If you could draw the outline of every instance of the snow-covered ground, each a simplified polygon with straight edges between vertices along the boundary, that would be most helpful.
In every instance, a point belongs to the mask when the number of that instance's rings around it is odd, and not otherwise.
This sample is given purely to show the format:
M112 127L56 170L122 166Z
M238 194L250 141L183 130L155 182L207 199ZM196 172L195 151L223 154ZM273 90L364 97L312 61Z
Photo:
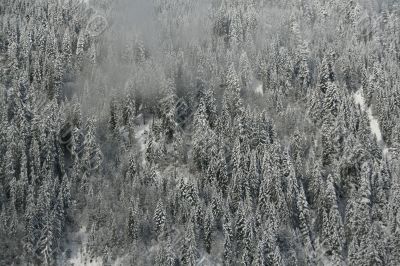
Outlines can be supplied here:
M146 125L142 125L136 129L136 133L135 136L138 142L140 149L141 152L144 152L145 148L145 144L149 130L149 124L144 124Z
M260 84L256 87L255 92L258 94L263 95L263 88L262 84Z
M142 165L145 165L145 157L144 155L146 147L146 143L150 126L150 123L146 123L146 124L139 126L136 130L135 137L137 141L140 148L140 152L142 156Z
M262 95L264 94L263 89L263 85L261 81L255 80L253 82L253 87L256 94Z
M385 145L383 141L382 134L379 123L379 121L373 116L371 107L367 107L365 103L365 100L363 94L362 88L360 88L354 95L353 94L355 103L359 105L362 111L367 112L370 124L371 132L375 135L378 142L379 143L383 145L383 154L386 155L388 151L388 149Z
M87 252L88 234L87 230L84 225L79 231L74 233L71 237L71 243L69 247L67 247L71 252L71 257L67 260L65 264L61 262L61 265L70 265L76 266L80 265L91 266L103 265L100 258L91 259L89 253Z
M383 139L382 140L382 135L379 124L378 120L374 117L373 118L372 110L369 106L368 109L365 104L365 102L362 91L362 89L361 87L354 95L354 99L356 104L360 105L361 109L364 111L366 111L370 122L370 125L372 133L376 136L378 142L381 143Z

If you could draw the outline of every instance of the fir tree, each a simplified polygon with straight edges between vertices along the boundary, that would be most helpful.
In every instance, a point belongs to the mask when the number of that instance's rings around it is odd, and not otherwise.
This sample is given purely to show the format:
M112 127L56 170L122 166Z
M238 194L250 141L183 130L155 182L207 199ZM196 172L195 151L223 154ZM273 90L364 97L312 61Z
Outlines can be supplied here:
M154 231L159 235L162 233L165 227L166 219L166 212L164 208L163 203L160 198L157 204L157 206L155 210L153 219L154 221L155 226Z

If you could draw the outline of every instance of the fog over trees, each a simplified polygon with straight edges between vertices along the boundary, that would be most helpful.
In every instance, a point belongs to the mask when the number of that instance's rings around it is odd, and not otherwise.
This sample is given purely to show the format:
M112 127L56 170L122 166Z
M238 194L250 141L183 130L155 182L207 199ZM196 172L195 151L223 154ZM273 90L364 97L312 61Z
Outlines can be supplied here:
M220 265L400 265L400 4L394 0L57 0L0 0L0 265L190 265L197 266Z

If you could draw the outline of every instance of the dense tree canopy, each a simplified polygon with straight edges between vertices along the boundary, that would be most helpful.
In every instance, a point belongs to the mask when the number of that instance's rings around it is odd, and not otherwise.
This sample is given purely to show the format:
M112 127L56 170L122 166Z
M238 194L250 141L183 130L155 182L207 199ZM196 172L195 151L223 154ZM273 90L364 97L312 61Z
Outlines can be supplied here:
M0 265L54 265L95 263L101 265L119 264L124 265L400 265L400 5L392 0L311 1L221 0L90 0L0 0Z

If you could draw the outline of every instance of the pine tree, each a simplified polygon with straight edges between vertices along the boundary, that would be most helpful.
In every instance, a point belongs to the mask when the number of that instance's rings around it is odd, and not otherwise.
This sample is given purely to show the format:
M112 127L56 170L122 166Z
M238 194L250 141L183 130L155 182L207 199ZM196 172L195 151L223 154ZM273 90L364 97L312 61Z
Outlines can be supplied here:
M240 16L239 12L233 12L233 13L230 17L229 37L230 43L232 47L236 47L235 46L240 44L243 40L243 25L242 25Z
M71 29L67 28L64 33L64 36L62 42L62 55L63 61L65 64L68 71L72 69L72 54L71 39L70 30Z
M246 224L246 219L247 213L246 215L244 207L242 203L242 201L239 206L238 210L236 214L237 217L235 223L235 239L237 243L236 257L240 258L240 253L243 248L244 248L243 244L245 236Z
M321 64L322 64L321 68L321 72L319 74L319 86L320 90L324 93L327 91L329 82L334 82L335 80L335 75L333 71L332 61L331 60L331 56L329 55L325 55L322 60Z
M223 259L224 265L231 265L232 259L233 254L234 256L233 249L233 242L232 244L233 239L232 228L231 224L231 220L229 216L225 216L224 221L223 227L224 233L224 248Z
M382 225L378 222L374 222L370 228L369 230L368 239L369 239L366 253L367 253L367 264L374 265L385 265L387 256L385 246L385 234L384 234Z
M128 167L128 169L126 173L126 179L133 183L137 182L136 181L137 171L137 163L134 154L131 154L129 158Z
M83 172L89 171L87 172L89 172L97 170L101 165L103 158L100 148L99 148L95 138L94 125L94 121L90 118L87 123L87 131L85 135L84 145L83 158L82 156L83 166L84 167Z
M307 42L303 41L302 42L298 47L299 59L299 74L298 76L300 80L301 84L302 87L306 87L309 85L310 81L310 73L309 69L308 62L309 51Z
M278 246L276 245L272 258L272 265L284 265L280 250Z
M231 63L228 69L226 78L227 86L224 96L226 99L231 117L234 118L237 116L241 116L243 112L242 100L241 97L240 92L241 94L241 89L238 76L233 63Z
M254 234L254 223L252 215L250 215L246 220L244 236L243 243L243 249L242 260L245 265L250 265L254 262L254 258L256 250L256 248L254 244L255 242L256 237Z
M155 225L154 230L159 236L164 231L166 220L166 211L164 208L162 200L160 199L157 204L157 206L155 210L153 219Z
M40 250L42 262L45 265L52 265L54 260L53 255L53 242L54 240L52 222L52 218L48 213L44 218L45 223L43 228L41 232L40 242Z
M206 213L204 224L204 243L206 251L206 252L210 254L213 242L213 238L214 224L215 223L211 207L208 207Z
M138 214L134 207L130 207L128 221L128 236L130 241L133 241L137 239L138 237L138 232L139 228L138 227Z
M314 123L318 123L319 122L323 111L322 106L322 102L321 97L322 99L322 94L321 90L317 89L316 89L309 92L309 98L308 96L309 102L308 115Z
M165 265L168 266L174 266L176 262L176 255L174 253L173 247L171 243L171 239L169 237L167 241L167 245L166 252L167 252L166 256Z
M145 154L146 162L151 166L158 160L159 156L159 152L158 148L157 143L155 143L154 135L154 131L150 129L146 143Z
M84 58L84 52L86 41L85 34L83 30L79 32L77 43L76 52L75 51L76 55L75 67L76 71L77 71L81 70Z
M116 97L113 97L110 102L110 114L108 124L110 132L115 135L118 130L120 125L119 123L121 120L120 113L120 109Z
M326 206L323 212L322 227L322 234L324 245L326 249L326 253L334 265L340 265L342 261L341 255L343 246L343 238L342 225L337 203L336 191L335 190L332 175L328 175L325 193Z
M303 243L306 248L311 248L312 245L310 235L310 216L308 203L306 199L304 190L303 186L299 186L299 192L297 195L297 204L296 202L298 213L299 213L298 218L299 222L299 226Z
M249 89L248 87L250 84L252 77L251 66L246 52L242 52L241 56L240 57L239 69L240 69L241 84L243 84L243 87Z
M182 254L182 263L185 265L189 265L191 266L196 265L197 258L196 247L197 249L196 242L194 228L194 224L190 221L186 228L185 237Z
M55 252L58 252L58 247L59 249L61 239L63 235L65 223L64 224L65 218L64 200L62 192L60 190L54 204L54 209L52 213L54 237L55 241L54 239Z
M205 99L207 114L208 115L207 119L209 122L211 128L214 129L216 125L217 121L217 105L216 100L214 94L214 90L209 86L207 86L206 89L205 95Z
M338 89L336 83L330 82L329 81L326 85L326 90L324 94L322 107L324 111L325 114L333 115L331 116L333 117L337 117L339 112L340 102L339 94ZM324 116L326 120L328 116L329 115L325 115Z
M246 184L246 190L247 188L249 192L249 196L251 197L250 201L255 202L258 197L259 189L261 184L260 175L258 169L258 165L256 152L253 152L250 156L250 165L248 173L249 177L245 182Z
M214 138L213 132L210 128L209 123L207 120L204 98L201 98L200 102L196 112L194 116L194 121L193 146L193 155L195 163L199 169L207 169L209 161L209 151L213 144L212 142Z
M226 160L224 144L219 150L218 157L218 165L217 170L218 168L218 173L216 182L220 191L221 191L223 195L226 195L228 187L230 182L230 178L228 176L228 166Z
M54 84L53 88L49 87L48 96L49 99L56 99L60 96L60 92L64 83L64 71L65 71L63 63L64 61L63 55L60 52L55 59L54 68Z
M161 116L162 122L162 126L166 133L168 139L172 139L176 130L175 117L175 109L177 98L176 93L176 89L175 85L173 81L169 79L170 80L167 80L165 85L161 93L162 94L160 102Z
M392 233L388 238L388 264L391 265L396 265L400 260L400 253L398 247L400 243L400 228L398 225L392 232ZM399 221L400 221L400 215L398 212L396 220Z
M227 92L225 92L222 101L222 108L220 116L218 117L217 124L217 128L216 132L221 135L224 139L230 140L232 133L232 126L231 128L232 123L233 123L228 104L228 101Z
M133 143L135 136L135 127L136 109L136 105L134 97L130 94L129 94L127 98L125 107L124 112L124 124L127 126L130 145Z
M26 202L26 198L28 191L29 182L28 178L27 159L25 151L23 151L22 154L20 161L20 167L19 186L19 190L18 188L19 194L19 199L20 205L25 207Z

